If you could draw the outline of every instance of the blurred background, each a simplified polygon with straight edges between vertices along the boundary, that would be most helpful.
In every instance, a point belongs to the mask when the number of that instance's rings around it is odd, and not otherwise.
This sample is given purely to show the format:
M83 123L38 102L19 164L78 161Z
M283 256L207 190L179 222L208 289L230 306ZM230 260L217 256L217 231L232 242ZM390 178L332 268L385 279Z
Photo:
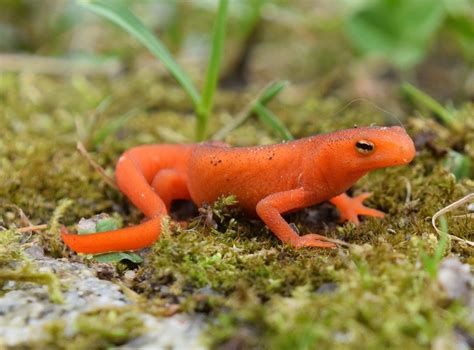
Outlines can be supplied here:
M220 83L220 88L243 90L263 85L273 80L286 79L297 85L309 87L310 94L318 93L318 97L337 96L345 99L366 98L397 113L400 107L392 97L402 81L408 81L443 103L456 103L474 99L474 1L467 0L231 0ZM132 71L146 69L167 76L163 67L141 44L111 22L92 13L71 0L0 0L0 71L32 71L58 75L79 74L113 77ZM126 4L165 44L177 60L198 84L206 68L213 23L216 13L218 2L214 0L181 1L175 0L127 0Z

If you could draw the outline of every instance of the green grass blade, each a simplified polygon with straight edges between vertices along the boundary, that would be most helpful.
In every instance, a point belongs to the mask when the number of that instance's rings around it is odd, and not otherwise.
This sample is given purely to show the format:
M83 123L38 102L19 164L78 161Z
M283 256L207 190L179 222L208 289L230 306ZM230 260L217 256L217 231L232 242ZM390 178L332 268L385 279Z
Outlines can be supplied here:
M447 249L449 245L448 226L447 220L444 216L440 216L439 220L440 224L440 235L439 239L438 244L435 250L434 257L433 257L436 262L437 266L438 266L441 261L446 253Z
M211 51L204 88L202 93L202 97L200 105L198 109L198 119L197 136L198 140L202 140L206 137L208 122L213 102L213 98L216 88L218 79L224 44L226 27L228 0L220 0L216 21L213 28L212 45Z
M469 178L471 173L471 167L472 167L470 158L468 155L464 154L451 150L450 149L444 163L445 168L455 175L456 179L459 180L465 178Z
M136 114L136 110L132 110L124 114L117 118L112 120L104 126L97 131L93 138L92 142L94 147L96 148L101 145L108 136L117 131L121 128Z
M122 28L129 33L144 45L155 56L162 62L187 93L190 97L194 105L198 106L200 102L200 96L187 74L181 68L174 59L170 53L160 40L154 36L152 32L126 7L118 0L78 0L80 4L94 12L110 20Z
M278 81L270 83L263 91L259 99L259 101L262 105L266 105L268 103L282 91L289 83L289 82L285 80L286 81Z
M439 266L443 258L446 254L449 247L450 237L449 239L447 219L443 216L439 217L440 224L439 239L433 255L429 255L423 248L420 253L423 264L425 269L433 280L436 278L439 268Z
M258 102L253 106L253 111L258 115L261 120L275 131L280 134L283 139L288 140L293 140L294 138L284 125L272 112L259 102Z
M276 82L272 82L265 87L259 94L257 98L252 101L238 116L219 130L212 138L214 140L221 140L225 138L230 132L238 127L244 123L251 116L254 111L253 109L256 104L259 103L264 106L268 103L274 98L288 85L288 81L278 81Z
M457 129L459 127L457 121L453 115L445 108L433 98L411 84L409 83L403 83L402 88L403 92L411 99L417 103L432 111L436 115L438 116L445 125L453 129Z

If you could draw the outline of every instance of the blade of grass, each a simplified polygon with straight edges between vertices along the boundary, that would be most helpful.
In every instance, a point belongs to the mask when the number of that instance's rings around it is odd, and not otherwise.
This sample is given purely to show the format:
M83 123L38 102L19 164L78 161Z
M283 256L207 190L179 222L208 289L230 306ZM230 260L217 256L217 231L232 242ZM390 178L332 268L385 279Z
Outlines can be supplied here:
M187 93L196 107L200 104L201 97L188 76L176 62L170 53L160 40L154 36L152 32L126 7L118 0L78 0L78 3L99 15L105 17L113 22L129 33L139 41L156 57L162 62Z
M107 137L122 127L136 114L137 110L132 110L111 121L97 131L93 138L92 143L95 149L101 144L102 144Z
M278 118L275 114L259 102L257 102L254 106L253 110L265 124L267 124L270 128L279 133L281 137L285 140L293 140L294 138L284 125Z
M218 79L224 44L225 35L228 4L228 0L220 0L215 24L213 30L211 51L210 58L208 65L206 78L201 100L197 112L197 139L200 141L206 138L208 123L213 101L213 97L216 89Z
M270 82L258 95L255 99L251 101L243 111L239 113L237 117L227 124L216 133L212 138L214 140L222 140L226 136L233 130L241 125L255 112L254 108L257 102L265 106L268 103L274 98L288 85L288 81Z
M111 100L111 96L109 95L102 100L96 108L90 115L88 119L86 118L75 118L75 123L77 135L79 140L87 146L89 146L90 140L97 122L98 116L102 114L107 109L110 104Z
M409 83L404 83L402 86L402 91L412 100L428 109L438 116L443 123L450 128L455 130L459 129L459 125L457 121L453 115L445 108L433 98L411 84Z
M286 81L273 82L268 85L267 86L262 92L258 101L260 104L265 105L267 104L281 92L289 83L289 82L285 80Z
M438 244L436 247L433 257L437 264L437 266L444 256L448 247L449 243L448 228L448 224L446 219L443 215L439 218L440 224L440 236Z
M447 219L442 215L440 218L439 216L440 225L440 229L438 229L439 237L438 243L432 256L422 249L421 254L421 258L425 268L432 279L436 278L438 271L439 265L441 261L446 253L449 245L450 237L449 239Z
M457 180L464 178L469 178L471 171L471 161L469 156L452 150L450 150L445 160L444 165L450 172L454 174Z

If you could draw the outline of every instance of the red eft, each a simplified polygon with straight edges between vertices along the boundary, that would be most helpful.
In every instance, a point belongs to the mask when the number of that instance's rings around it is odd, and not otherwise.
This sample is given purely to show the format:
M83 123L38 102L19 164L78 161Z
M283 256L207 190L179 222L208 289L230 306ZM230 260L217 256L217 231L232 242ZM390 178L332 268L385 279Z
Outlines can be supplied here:
M62 237L66 245L76 252L89 253L135 250L149 246L160 237L162 217L168 213L171 202L176 199L190 199L198 206L215 201L219 196L235 194L239 204L246 213L258 216L281 241L295 247L334 247L333 243L326 241L324 236L316 234L298 235L283 218L282 214L329 200L339 209L341 219L358 223L358 215L383 217L383 212L363 206L363 201L370 195L366 192L352 199L345 193L356 181L371 170L410 163L415 155L415 148L412 140L402 127L367 127L350 129L310 137L279 144L251 147L232 147L219 143L210 143L179 145L162 144L138 146L127 151L119 158L116 168L116 180L119 188L149 220L138 225L112 231L85 235L70 234L63 228Z

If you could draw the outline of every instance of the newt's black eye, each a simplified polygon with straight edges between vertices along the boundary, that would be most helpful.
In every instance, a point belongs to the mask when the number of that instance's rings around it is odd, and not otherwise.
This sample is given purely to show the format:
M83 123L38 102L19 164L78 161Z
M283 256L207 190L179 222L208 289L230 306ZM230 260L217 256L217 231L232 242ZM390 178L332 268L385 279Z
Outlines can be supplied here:
M356 142L356 148L359 153L364 154L368 154L372 153L375 149L375 145L371 142L366 140L360 140Z

